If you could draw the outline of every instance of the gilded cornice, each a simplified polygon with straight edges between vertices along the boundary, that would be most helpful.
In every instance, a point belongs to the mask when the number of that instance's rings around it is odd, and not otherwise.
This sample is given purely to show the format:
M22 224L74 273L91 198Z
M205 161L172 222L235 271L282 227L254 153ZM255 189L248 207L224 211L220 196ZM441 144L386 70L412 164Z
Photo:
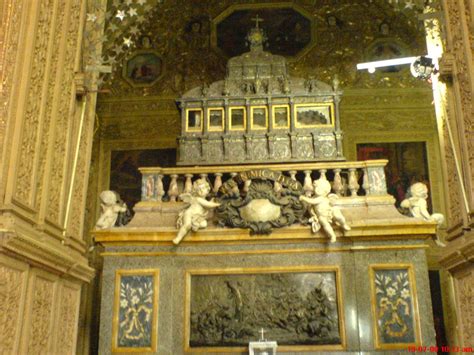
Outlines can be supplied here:
M32 263L41 265L61 275L66 275L79 280L88 282L95 276L95 271L88 266L88 260L80 253L69 247L66 243L62 243L52 240L40 232L34 232L21 227L14 229L4 229L0 231L0 253L14 256L18 258L25 259Z

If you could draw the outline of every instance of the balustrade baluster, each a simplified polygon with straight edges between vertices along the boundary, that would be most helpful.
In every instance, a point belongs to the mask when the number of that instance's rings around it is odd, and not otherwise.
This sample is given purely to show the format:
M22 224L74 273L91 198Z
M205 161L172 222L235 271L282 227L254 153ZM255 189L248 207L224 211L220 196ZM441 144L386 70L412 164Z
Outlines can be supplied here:
M282 190L282 186L278 181L274 181L274 191L276 194L280 194ZM281 174L281 171L279 171L277 172Z
M327 173L327 169L319 169L320 176L319 179L323 180L327 180L326 173Z
M213 187L213 191L216 195L217 194L219 190L222 185L222 173L215 173L215 178Z
M157 199L158 201L162 201L165 194L163 183L163 175L158 173L155 187Z
M289 170L290 177L291 179L296 181L296 177L297 171L295 170L291 170L290 172Z
M236 186L232 188L232 193L236 195L240 195L240 191L238 186L236 184ZM231 172L233 173L230 173L231 179L232 179L239 174L235 172Z
M185 178L186 178L184 186L184 188L183 192L186 193L191 193L192 191L192 180L193 174L185 174Z
M370 187L368 175L368 171L367 169L363 169L363 184L362 186L364 190L366 195L369 195L370 193Z
M332 187L337 196L341 196L342 194L343 188L343 184L342 179L340 173L341 173L341 169L334 169L334 179Z
M304 178L304 182L303 189L305 193L305 195L309 196L312 194L313 190L311 174L313 172L310 170L304 170L305 177Z
M172 202L176 202L177 197L179 194L178 186L177 181L178 175L176 174L172 174L171 176L170 174L171 180L170 185L168 191L168 195L171 203Z
M351 196L357 196L357 192L360 186L358 183L358 179L357 172L355 168L349 168L349 179L348 183L349 189L351 193Z

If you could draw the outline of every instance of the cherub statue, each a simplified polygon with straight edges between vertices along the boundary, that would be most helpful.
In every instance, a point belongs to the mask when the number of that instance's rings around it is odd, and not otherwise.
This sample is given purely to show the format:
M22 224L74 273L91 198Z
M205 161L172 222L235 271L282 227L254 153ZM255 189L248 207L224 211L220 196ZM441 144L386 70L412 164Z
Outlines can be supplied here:
M428 189L424 183L418 182L410 186L408 193L410 197L405 199L401 203L401 207L404 208L409 209L410 215L413 217L423 219L427 221L431 221L436 222L438 227L444 222L444 217L441 213L436 213L430 214L427 207ZM436 234L435 243L439 246L446 246L439 238Z
M330 194L331 186L328 180L322 179L318 179L313 182L315 197L310 197L301 195L299 199L304 202L311 205L310 211L311 217L309 220L311 223L313 233L319 232L321 226L329 236L331 244L336 241L336 235L331 224L333 221L346 231L351 229L346 222L345 218L339 208L332 205L332 200L333 200L339 197L335 194Z
M177 245L189 232L191 230L195 232L199 229L203 229L207 227L207 223L208 209L214 208L220 206L220 203L212 201L208 201L204 198L210 193L210 184L204 179L200 178L194 182L191 194L187 193L180 194L179 198L184 202L185 202L191 205L180 213L177 220L177 225L178 231L177 236L173 239L173 243Z
M115 226L119 214L127 212L127 207L125 203L121 200L117 192L109 190L101 192L100 196L101 204L101 208L102 212L96 224L96 229L102 229L111 228Z

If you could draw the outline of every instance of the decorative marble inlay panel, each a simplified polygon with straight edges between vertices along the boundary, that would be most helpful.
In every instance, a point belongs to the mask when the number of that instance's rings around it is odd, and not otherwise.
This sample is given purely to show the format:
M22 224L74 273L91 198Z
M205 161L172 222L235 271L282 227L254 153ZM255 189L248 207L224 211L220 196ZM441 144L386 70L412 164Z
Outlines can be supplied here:
M0 333L0 348L4 354L12 354L17 352L15 345L15 340L19 337L20 326L18 319L19 314L21 314L22 300L22 288L24 287L25 275L24 271L11 268L4 265L0 265L0 329L2 330Z
M372 315L374 322L374 340L376 349L405 349L409 345L415 345L420 343L419 317L416 296L416 290L413 272L411 265L381 264L380 265L370 265L370 281L372 292Z
M157 348L158 292L158 282L159 270L116 270L115 299L112 334L113 340L112 351L130 352L145 351L155 352Z

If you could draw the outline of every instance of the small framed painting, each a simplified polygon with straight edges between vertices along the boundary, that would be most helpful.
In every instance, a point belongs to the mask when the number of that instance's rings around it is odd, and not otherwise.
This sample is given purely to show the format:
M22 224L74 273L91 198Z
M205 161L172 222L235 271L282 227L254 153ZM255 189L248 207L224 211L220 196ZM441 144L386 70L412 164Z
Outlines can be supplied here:
M162 59L158 53L150 48L146 47L142 47L145 48L137 50L127 59L123 68L122 76L132 87L149 87L154 85L163 75L163 63Z
M307 128L330 125L334 124L332 118L334 114L333 112L334 110L333 105L309 104L300 104L295 106L296 128Z
M266 106L254 106L256 107L251 107L251 129L254 130L260 130L267 129L268 125L268 111Z
M272 107L273 128L280 129L285 128L289 128L290 126L290 115L289 106L287 105L276 105Z
M203 110L201 109L186 109L186 131L189 132L198 132L202 131L203 117Z
M223 131L224 129L224 109L222 108L209 108L208 111L208 127L209 131Z
M230 110L230 130L245 130L246 126L246 108L244 107L231 107Z

